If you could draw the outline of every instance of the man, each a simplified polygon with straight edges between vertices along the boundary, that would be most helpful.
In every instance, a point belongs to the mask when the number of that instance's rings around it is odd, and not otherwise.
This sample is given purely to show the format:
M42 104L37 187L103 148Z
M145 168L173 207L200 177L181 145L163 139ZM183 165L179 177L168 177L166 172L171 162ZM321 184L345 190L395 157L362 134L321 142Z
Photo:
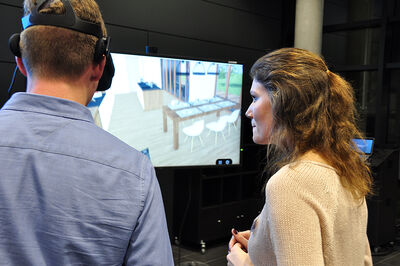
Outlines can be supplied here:
M105 26L98 7L94 0L25 0L24 4L26 25L17 42L17 64L20 70L27 78L27 93L15 93L0 111L0 259L2 265L174 265L161 195L154 169L146 157L95 125L90 112L86 107L99 85L107 60L111 60L103 46L107 46L107 39L97 37L89 31L96 28L106 37ZM64 19L75 22L74 26L65 27ZM53 17L50 21L53 26L46 25L47 16Z

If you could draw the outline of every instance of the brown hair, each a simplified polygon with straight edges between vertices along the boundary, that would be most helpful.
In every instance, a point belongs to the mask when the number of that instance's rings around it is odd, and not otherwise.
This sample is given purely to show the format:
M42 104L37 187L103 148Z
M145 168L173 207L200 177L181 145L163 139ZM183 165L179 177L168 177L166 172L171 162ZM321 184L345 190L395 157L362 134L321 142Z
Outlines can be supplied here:
M262 84L266 89L270 98L274 118L271 133L271 141L280 152L279 161L275 161L272 167L278 168L288 163L294 162L302 155L311 150L316 152L326 160L331 166L335 168L343 186L349 190L356 199L360 199L371 193L372 180L369 168L358 152L352 139L356 137L362 137L356 126L356 111L354 103L353 89L350 84L338 75L330 71L322 58L306 50L294 48L284 48L272 52L262 57L255 62L250 71L251 77Z
M34 26L28 28L21 33L21 42L20 42L22 58L25 66L29 74L39 77L56 79L63 78L76 78L80 76L89 64L93 62L94 49L97 41L97 37L64 28L51 26ZM97 3L93 0L69 0L77 16L83 20L101 24L104 36L106 36L106 29ZM39 12L53 14L61 14L65 13L65 8L60 0L49 0ZM24 7L25 15L29 14L33 8L35 8L36 0L24 0Z

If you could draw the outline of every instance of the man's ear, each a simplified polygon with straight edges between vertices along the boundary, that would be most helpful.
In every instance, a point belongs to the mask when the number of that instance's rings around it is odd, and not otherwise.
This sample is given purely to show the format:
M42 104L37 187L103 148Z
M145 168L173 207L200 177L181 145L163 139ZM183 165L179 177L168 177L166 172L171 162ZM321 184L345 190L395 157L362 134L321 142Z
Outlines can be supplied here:
M27 72L21 57L19 57L15 56L15 59L18 67L21 73L26 77L27 77Z
M91 80L94 81L99 81L102 76L104 69L106 61L106 57L104 55L102 59L100 62L97 62L93 63L92 67L92 71Z

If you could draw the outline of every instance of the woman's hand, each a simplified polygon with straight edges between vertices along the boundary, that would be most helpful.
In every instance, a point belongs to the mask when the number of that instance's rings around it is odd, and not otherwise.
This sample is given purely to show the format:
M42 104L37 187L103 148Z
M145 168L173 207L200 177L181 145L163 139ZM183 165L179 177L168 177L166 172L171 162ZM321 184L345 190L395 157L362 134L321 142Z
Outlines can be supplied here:
M228 266L246 266L253 265L248 254L243 249L244 247L238 242L234 244L230 250L229 254L227 256Z
M232 249L235 243L240 243L244 251L247 252L248 248L248 240L250 236L250 230L245 231L241 232L237 232L237 230L236 229L232 229L232 237L229 243L229 251Z
M237 232L237 230L233 229L232 230L232 235L233 235L229 243L229 252L227 256L228 264L230 266L236 265L235 266L253 265L247 252L248 248L248 240L250 236L250 230L245 231L241 232Z

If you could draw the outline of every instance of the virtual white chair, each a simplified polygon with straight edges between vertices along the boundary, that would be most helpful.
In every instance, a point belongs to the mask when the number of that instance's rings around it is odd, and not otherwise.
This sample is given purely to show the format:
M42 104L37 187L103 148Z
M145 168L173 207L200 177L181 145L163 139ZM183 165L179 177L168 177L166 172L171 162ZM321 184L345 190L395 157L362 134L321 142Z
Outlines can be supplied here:
M202 145L204 144L200 135L203 131L204 127L204 120L200 120L195 122L192 125L185 127L182 129L183 133L186 135L185 142L188 137L191 137L191 153L193 149L194 138L198 136Z
M226 120L228 124L228 135L230 135L230 125L233 124L236 129L236 123L239 117L240 111L240 109L236 109L229 115L225 115L220 118L226 119Z
M227 119L224 117L220 117L217 121L211 122L206 124L206 126L209 130L208 136L212 130L213 131L215 132L215 144L217 144L218 133L221 133L225 141L225 135L224 137L223 131L225 128L227 123Z

